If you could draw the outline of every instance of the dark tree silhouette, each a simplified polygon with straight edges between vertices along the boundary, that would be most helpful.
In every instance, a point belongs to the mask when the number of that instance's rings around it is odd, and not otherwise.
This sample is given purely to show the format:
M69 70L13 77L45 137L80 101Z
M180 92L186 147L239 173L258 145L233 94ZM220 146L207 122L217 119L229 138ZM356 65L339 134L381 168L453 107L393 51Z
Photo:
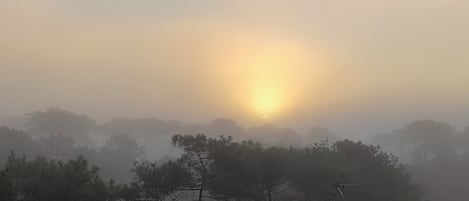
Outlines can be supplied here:
M196 182L195 186L190 186L188 187L197 191L198 191L198 201L202 201L205 195L205 193L210 178L210 174L209 165L211 163L211 159L209 157L209 142L208 138L204 135L199 134L194 136L190 135L177 135L173 136L172 141L174 145L184 150L184 152L180 159L181 163L184 164L187 169L191 171Z
M232 143L229 138L222 138L216 142L218 146L214 146L212 142L211 157L213 160L212 169L214 178L210 184L212 190L211 193L219 197L246 200L265 200L272 201L274 195L279 192L279 187L286 184L286 163L285 165L286 150L282 148L263 148L261 144L250 141L245 141L241 143Z
M149 199L164 200L165 197L179 190L188 190L184 188L194 186L193 182L194 182L192 173L180 162L169 161L161 165L156 164L158 163L151 163L145 162L136 164L134 171L136 174L136 181L132 185L137 187L141 191L138 195L139 198Z
M0 171L0 200L5 201L13 201L16 197L15 191L12 183L7 172L4 170L5 171Z
M367 201L380 200L404 200L409 201L421 199L422 193L418 186L412 183L409 176L398 162L396 158L392 156L380 151L378 147L363 144L359 142L354 142L347 140L338 142L332 147L321 145L308 149L294 151L294 155L291 159L289 172L291 183L295 189L304 195L305 200L328 200L341 199L342 195L347 200ZM340 192L336 189L340 187Z
M94 167L89 167L88 163L84 158L80 157L75 160L71 160L65 163L60 161L50 160L49 161L43 158L38 158L32 161L27 161L25 157L19 158L12 154L8 158L7 166L3 171L8 177L15 191L16 199L24 200L47 201L53 200L74 201L79 200L100 201L104 201L108 198L108 193L106 185L98 176L98 168Z

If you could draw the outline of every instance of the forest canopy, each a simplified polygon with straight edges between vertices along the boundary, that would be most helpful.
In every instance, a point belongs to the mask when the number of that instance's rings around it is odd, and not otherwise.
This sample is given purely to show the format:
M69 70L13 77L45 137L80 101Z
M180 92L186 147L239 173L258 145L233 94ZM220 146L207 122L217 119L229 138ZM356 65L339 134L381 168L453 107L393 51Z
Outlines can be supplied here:
M163 200L167 199L180 200L249 200L253 201L296 200L332 200L341 199L366 201L379 200L394 200L405 201L420 200L423 194L422 189L410 179L410 176L394 156L382 152L378 147L348 140L340 141L332 145L318 144L303 148L267 147L250 140L237 142L230 137L211 138L201 134L195 135L174 135L171 143L183 150L182 156L172 160L155 162L143 160L135 162L132 168L134 179L129 183L116 183L113 179L105 180L99 174L99 168L90 164L83 156L64 161L39 157L29 160L12 152L9 156L5 168L0 172L1 200L71 200Z

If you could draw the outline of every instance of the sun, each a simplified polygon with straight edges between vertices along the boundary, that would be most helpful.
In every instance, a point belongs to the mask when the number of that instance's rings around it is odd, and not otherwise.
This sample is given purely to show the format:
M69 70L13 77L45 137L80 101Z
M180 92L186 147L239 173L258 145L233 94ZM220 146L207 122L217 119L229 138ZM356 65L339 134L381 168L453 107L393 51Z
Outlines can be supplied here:
M271 121L283 119L287 116L296 112L304 102L312 97L311 93L319 86L316 82L320 82L323 78L319 75L323 74L318 69L323 66L320 51L312 48L308 45L289 38L271 36L262 34L258 35L249 33L231 38L220 50L214 58L212 67L213 67L214 76L220 84L216 86L219 90L227 93L225 97L227 103L225 107L232 111L232 113L248 120L266 120Z
M254 92L253 99L253 108L256 112L257 113L262 116L263 119L270 119L272 115L274 115L280 111L283 104L282 96L281 92L274 89L260 89L256 92Z

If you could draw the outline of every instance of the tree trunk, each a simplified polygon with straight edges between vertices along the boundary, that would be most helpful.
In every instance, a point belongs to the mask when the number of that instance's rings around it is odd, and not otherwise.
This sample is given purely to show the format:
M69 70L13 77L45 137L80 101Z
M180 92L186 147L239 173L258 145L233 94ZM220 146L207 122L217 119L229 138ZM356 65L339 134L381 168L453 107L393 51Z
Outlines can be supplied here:
M267 187L267 195L268 201L272 201L272 192L270 188L271 187Z
M199 193L198 201L202 201L203 197L204 186L205 184L204 185L205 181L203 180L202 180L200 188Z

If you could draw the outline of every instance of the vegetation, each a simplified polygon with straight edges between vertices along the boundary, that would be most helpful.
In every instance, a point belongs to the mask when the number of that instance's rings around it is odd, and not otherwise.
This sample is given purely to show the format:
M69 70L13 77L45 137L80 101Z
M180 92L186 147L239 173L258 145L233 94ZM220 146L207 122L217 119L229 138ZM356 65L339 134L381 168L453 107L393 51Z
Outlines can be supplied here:
M111 180L105 181L99 176L97 167L91 167L86 159L81 157L64 162L40 157L30 161L23 157L18 157L12 152L8 158L6 166L0 173L1 179L0 183L2 200L93 200L163 200L167 199L180 200L238 200L261 201L286 200L337 200L344 196L348 200L404 200L420 200L423 194L417 185L413 184L402 165L398 164L396 158L380 151L377 147L347 140L338 142L331 146L319 144L306 148L265 147L252 141L235 142L229 137L209 138L204 135L177 135L173 137L173 144L185 151L178 159L162 163L145 161L136 162L133 169L136 178L129 184L119 184Z
M28 161L23 157L19 158L13 153L9 156L6 168L0 173L2 176L2 186L6 184L6 188L2 190L2 194L3 200L31 200L40 201L61 200L66 201L83 200L96 201L107 200L108 197L106 184L100 179L97 173L99 168L93 167L89 167L88 163L82 156L75 160L71 160L65 163L61 161L49 160L39 157L32 161Z
M86 193L80 196L76 195L69 199L104 200L248 200L252 201L293 200L341 200L343 195L346 200L437 200L460 201L469 189L467 185L469 162L469 128L459 131L445 123L430 120L416 121L390 133L377 135L370 142L381 147L341 139L335 134L323 128L313 128L303 139L304 143L298 143L297 135L286 129L278 129L270 125L246 130L231 120L219 119L207 125L183 125L179 123L153 120L116 120L116 124L103 125L72 123L85 122L86 116L65 112L74 118L63 118L70 122L62 124L85 125L75 132L64 130L65 134L49 133L33 134L0 126L0 200L68 200L62 194ZM153 139L152 149L148 148L151 133L169 132L175 129L183 133L189 133L193 130L210 131L211 135L176 135ZM86 146L83 132L92 128L106 133L99 146ZM158 152L160 143L165 149L172 146L175 153L169 157L148 158L148 153ZM270 140L239 140L254 134L260 138L270 136ZM52 129L57 126L44 123L53 121L38 120L36 115L36 124ZM215 132L223 133L226 129L233 137L213 137ZM43 118L53 116L54 109L40 113ZM119 130L125 131L128 135L120 134ZM41 190L45 185L49 186L47 190ZM292 138L286 143L285 136Z

